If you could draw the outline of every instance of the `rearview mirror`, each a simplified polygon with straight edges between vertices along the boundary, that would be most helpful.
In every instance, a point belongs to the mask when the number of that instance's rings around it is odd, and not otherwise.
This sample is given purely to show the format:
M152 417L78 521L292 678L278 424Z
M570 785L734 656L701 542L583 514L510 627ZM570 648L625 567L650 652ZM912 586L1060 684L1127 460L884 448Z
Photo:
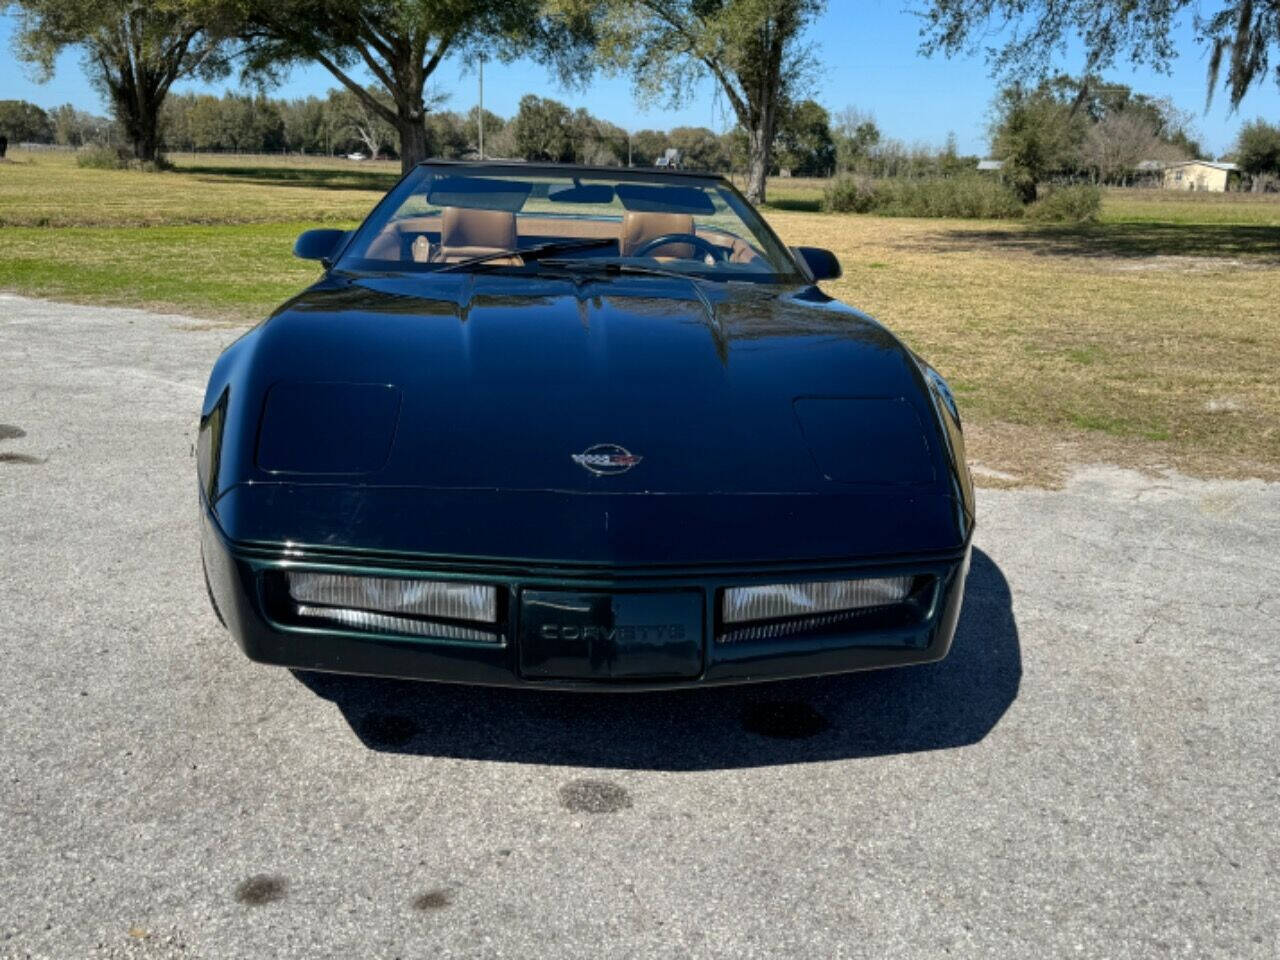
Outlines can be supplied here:
M348 232L334 229L315 229L307 231L300 235L294 245L293 252L296 257L307 260L320 260L327 268L331 263L333 258L348 236Z
M839 278L842 274L842 268L836 256L830 251L822 248L810 247L794 247L793 251L807 269L814 281L818 281Z
M559 203L574 203L600 205L607 205L612 203L615 197L614 188L606 184L583 184L575 178L572 186L564 186L552 188L548 192L548 199Z

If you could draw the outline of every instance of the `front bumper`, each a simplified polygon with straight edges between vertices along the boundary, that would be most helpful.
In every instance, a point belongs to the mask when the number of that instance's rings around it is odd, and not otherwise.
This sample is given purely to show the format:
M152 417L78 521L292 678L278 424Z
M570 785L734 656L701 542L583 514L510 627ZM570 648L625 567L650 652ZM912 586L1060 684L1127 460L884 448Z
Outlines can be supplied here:
M717 565L697 568L641 567L635 568L425 557L295 547L288 544L241 544L228 541L206 508L203 513L202 545L210 592L218 612L245 654L255 661L306 670L484 685L571 689L644 690L765 681L925 663L940 660L948 654L961 607L970 554L968 544L960 555L896 559L892 562L771 565L746 569ZM503 599L498 643L373 634L287 620L273 600L273 580L290 568L349 574L462 580L496 585ZM838 628L768 639L721 642L725 629L716 617L721 589L733 586L806 580L895 576L910 573L922 584L919 606L912 617L849 622ZM682 667L667 666L647 671L643 666L620 673L565 661L569 648L535 651L530 629L534 599L562 592L566 595L626 597L660 609L665 596L692 630L683 633Z

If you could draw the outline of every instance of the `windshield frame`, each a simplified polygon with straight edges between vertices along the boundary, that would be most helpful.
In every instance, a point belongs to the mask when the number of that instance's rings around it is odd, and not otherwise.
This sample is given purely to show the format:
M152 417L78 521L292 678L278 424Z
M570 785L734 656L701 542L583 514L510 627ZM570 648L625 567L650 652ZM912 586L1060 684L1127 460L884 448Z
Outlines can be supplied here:
M335 255L332 270L349 275L385 275L390 274L435 275L456 264L354 258L353 251L364 249L415 193L419 192L425 176L448 176L556 178L669 186L685 184L718 192L726 205L748 231L743 242L765 245L761 253L768 265L785 264L787 271L732 272L709 269L680 269L670 271L692 279L716 282L744 282L783 285L807 283L807 272L765 218L729 180L720 174L679 171L655 171L648 168L602 167L504 161L429 161L420 163L404 175L373 208ZM520 265L476 264L487 274L530 277L538 274L537 259ZM624 261L607 257L595 258L601 266ZM449 274L462 277L474 271L470 269L448 270ZM583 213L582 219L611 219Z

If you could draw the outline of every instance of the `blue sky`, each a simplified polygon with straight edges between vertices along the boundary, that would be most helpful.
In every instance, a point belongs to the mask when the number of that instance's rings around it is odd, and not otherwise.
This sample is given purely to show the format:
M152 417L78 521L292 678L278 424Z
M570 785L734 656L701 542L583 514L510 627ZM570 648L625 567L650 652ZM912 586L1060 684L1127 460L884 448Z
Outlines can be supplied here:
M885 135L910 142L941 143L949 132L955 132L962 152L985 153L985 127L994 84L981 57L948 60L917 55L919 22L903 8L912 0L830 0L826 13L809 36L821 65L813 96L833 111L852 105L874 114ZM729 123L709 84L702 85L681 109L640 109L625 78L599 77L583 90L562 90L537 66L519 62L508 65L490 62L485 71L485 106L503 116L513 115L521 95L530 92L556 98L632 130L688 124L724 129ZM1270 78L1249 94L1235 115L1219 93L1208 113L1204 113L1205 54L1193 40L1189 15L1181 26L1177 39L1181 56L1168 76L1126 69L1111 70L1106 76L1152 94L1171 96L1184 109L1194 111L1205 148L1215 155L1228 148L1241 122L1259 115L1280 123L1280 92ZM77 53L62 56L53 80L43 85L33 83L21 66L13 63L0 74L0 99L26 99L48 108L66 102L105 113L104 106L83 75ZM476 102L475 72L451 59L436 72L435 86L449 94L448 109L466 110ZM296 69L275 95L321 94L336 82L321 68ZM0 46L6 55L11 48L13 18L0 14ZM1080 57L1066 54L1061 66L1073 71L1079 69ZM234 80L214 85L215 92L234 85ZM179 90L203 89L202 85L186 83Z

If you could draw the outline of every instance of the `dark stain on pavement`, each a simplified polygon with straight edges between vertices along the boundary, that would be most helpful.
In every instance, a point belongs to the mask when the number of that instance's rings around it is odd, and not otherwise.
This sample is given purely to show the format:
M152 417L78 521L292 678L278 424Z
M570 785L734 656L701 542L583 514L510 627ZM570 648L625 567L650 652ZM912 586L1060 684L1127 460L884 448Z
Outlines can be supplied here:
M446 888L435 888L424 893L414 899L412 905L417 910L425 912L434 912L442 910L452 905L454 898L453 892Z
M419 731L418 724L410 718L402 715L379 712L371 712L364 717L360 723L359 735L367 742L377 748L399 747L409 742Z
M0 463L7 463L27 465L40 465L45 463L48 458L41 458L26 454L10 453L0 453Z
M568 810L578 813L600 814L613 813L632 807L632 800L628 792L621 786L610 781L590 779L579 779L564 784L559 791L561 803Z
M259 906L283 900L287 894L287 881L283 876L267 874L257 874L246 879L237 886L234 897L240 903L251 906Z
M17 439L26 436L26 431L15 425L0 423L0 440L4 440Z
M744 712L742 726L748 732L769 738L793 740L809 738L826 731L830 726L826 718L805 701L766 701L748 704Z

